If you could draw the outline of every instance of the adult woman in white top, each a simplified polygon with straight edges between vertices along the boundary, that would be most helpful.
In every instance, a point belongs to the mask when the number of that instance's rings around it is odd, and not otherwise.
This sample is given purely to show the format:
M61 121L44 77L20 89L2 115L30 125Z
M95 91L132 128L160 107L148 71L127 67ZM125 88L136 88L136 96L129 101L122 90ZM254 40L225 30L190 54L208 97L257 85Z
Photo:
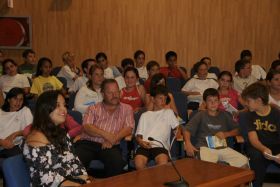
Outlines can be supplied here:
M1 109L0 112L0 158L6 158L21 153L20 148L17 146L21 141L23 130L25 127L32 123L33 119L32 113L31 113L30 109L25 106L24 92L23 89L15 87L10 90L7 94L4 104Z
M276 106L280 109L280 71L274 70L273 69L269 71L266 78L267 84L269 88L269 103Z
M183 86L182 91L188 96L188 100L191 102L196 102L201 103L202 101L202 96L204 91L208 88L213 88L217 89L219 86L217 82L214 79L206 77L208 76L208 67L206 63L206 62L201 61L197 63L197 77L194 77L192 78Z
M102 67L98 65L94 65L90 68L89 75L90 73L90 78L86 85L81 88L77 93L76 98L75 96L74 108L75 110L80 112L83 114L85 113L88 107L88 106L93 105L97 103L102 101L103 98L101 93L100 92L100 87L104 79L104 71Z

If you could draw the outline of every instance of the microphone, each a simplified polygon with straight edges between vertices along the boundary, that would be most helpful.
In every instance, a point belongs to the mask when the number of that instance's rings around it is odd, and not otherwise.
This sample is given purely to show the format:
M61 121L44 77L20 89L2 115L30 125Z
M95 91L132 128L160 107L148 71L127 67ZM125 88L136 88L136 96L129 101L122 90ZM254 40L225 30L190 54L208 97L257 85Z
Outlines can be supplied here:
M168 154L168 157L170 161L172 166L176 172L180 179L176 181L166 182L164 184L165 186L172 187L189 187L189 185L187 181L185 181L185 180L176 167L172 159L171 158L170 154ZM148 137L149 142L150 141L154 141L160 143L163 148L166 149L164 145L161 141L157 140L152 137ZM168 150L169 152L171 151L169 150Z

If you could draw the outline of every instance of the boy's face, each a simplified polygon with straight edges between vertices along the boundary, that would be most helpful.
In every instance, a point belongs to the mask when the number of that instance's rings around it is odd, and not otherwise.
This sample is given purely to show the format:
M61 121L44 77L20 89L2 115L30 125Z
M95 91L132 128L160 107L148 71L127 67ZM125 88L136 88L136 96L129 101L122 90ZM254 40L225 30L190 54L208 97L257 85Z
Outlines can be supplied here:
M166 96L162 94L159 94L154 97L153 98L154 105L159 108L164 108L166 104Z
M142 67L143 66L145 62L145 58L144 54L140 54L136 59L136 66L138 67Z
M36 64L36 58L34 53L28 53L27 57L25 59L26 62L32 64Z
M207 109L208 110L213 112L218 110L218 107L220 102L218 97L216 96L209 96L206 98L206 102L205 100Z
M275 74L277 75L274 75L272 79L270 80L272 81L267 81L269 86L271 87L269 88L276 90L280 90L280 74Z
M177 57L175 56L171 56L173 57L170 57L167 61L168 66L172 68L176 67L177 65Z
M260 109L261 103L262 103L260 98L255 99L251 98L246 98L245 101L245 103L248 108L251 112L256 111L259 107Z
M154 66L150 69L148 73L149 73L150 78L151 77L156 74L160 72L160 67L156 65Z

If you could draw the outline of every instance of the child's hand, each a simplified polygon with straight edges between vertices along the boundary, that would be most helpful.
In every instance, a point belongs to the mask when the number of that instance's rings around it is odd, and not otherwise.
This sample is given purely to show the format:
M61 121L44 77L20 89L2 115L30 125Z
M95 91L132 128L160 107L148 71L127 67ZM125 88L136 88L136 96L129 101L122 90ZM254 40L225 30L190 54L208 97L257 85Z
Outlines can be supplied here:
M277 157L279 158L275 159L275 163L276 161L279 165L280 163L280 154L276 155Z
M264 153L267 153L269 154L272 155L272 151L268 148L265 148L263 152L264 157L269 160L271 160L271 158Z
M5 148L6 149L10 149L14 147L15 146L12 141L8 139L3 139L5 140L1 140L1 146Z
M220 139L225 139L226 137L225 133L220 131L221 132L219 132L214 135L216 136Z
M144 148L148 149L152 148L150 142L145 141L141 140L139 143L140 146Z
M188 156L193 157L195 156L195 152L200 151L194 147L191 143L185 143L185 149Z

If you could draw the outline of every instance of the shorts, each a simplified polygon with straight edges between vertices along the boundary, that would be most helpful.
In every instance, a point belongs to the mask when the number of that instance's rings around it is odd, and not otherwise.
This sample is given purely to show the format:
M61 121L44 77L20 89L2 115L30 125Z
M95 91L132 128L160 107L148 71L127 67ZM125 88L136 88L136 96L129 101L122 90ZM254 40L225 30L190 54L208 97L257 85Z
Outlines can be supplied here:
M150 160L154 160L158 155L162 154L166 154L168 157L168 151L166 149L159 147L152 148L148 149L141 147L139 147L136 151L135 156L138 155L142 155L146 157Z

